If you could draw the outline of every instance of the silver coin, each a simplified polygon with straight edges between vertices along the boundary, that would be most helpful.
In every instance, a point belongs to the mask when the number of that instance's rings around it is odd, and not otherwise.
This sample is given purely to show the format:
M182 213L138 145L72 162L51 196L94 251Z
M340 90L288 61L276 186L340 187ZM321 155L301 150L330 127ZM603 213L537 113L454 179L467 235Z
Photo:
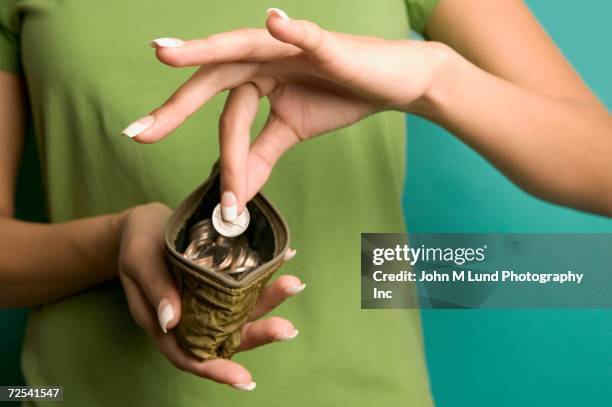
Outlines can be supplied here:
M192 260L193 262L202 267L211 269L214 265L213 257L211 256L203 256L205 257L200 257Z
M192 260L201 256L201 253L203 249L207 246L206 243L200 240L192 240L186 249L183 254L188 259Z
M211 219L205 218L195 223L190 229L193 230L197 230L203 232L209 231L213 230L212 222Z
M235 268L243 266L248 254L248 248L242 246L239 246L235 247L235 256L232 263L232 268Z
M220 271L225 269L231 265L233 259L228 249L224 247L214 245L216 246L210 246L207 252L213 256L214 268Z
M227 237L233 237L241 235L248 227L250 220L250 215L248 209L245 207L242 213L237 218L235 221L230 222L223 219L221 213L221 205L217 204L212 213L212 222L215 230L220 234Z
M215 232L214 234L208 233L205 233L201 234L194 234L194 236L190 236L189 239L191 241L199 241L203 243L204 244L211 244L215 241L214 240L217 235Z
M190 259L195 263L203 267L213 270L217 268L217 264L223 260L225 256L225 251L218 247L208 245L210 246L203 247L196 258Z
M260 258L259 253L253 250L250 250L248 255L243 264L246 267L250 268L254 268L260 265Z
M224 261L227 257L228 252L226 248L220 246L212 245L207 247L205 254L213 257L214 264L217 266Z
M232 263L232 258L229 256L227 256L220 261L220 262L215 264L216 268L220 271L227 271L230 267Z
M203 219L195 223L188 231L188 245L183 254L187 259L200 266L215 272L223 273L241 281L248 273L260 265L260 255L257 251L250 248L247 236L241 233L248 227L250 216L246 209L236 222L225 222L221 217L219 204L213 212L213 219ZM217 233L218 229L224 232Z
M233 268L226 271L226 273L230 275L234 275L244 273L246 273L252 270L253 269L252 267L242 266L241 267Z
M220 235L215 239L215 244L218 245L228 247L243 247L247 248L249 245L248 240L245 235L243 235L233 238Z
M189 231L188 238L190 240L200 239L205 240L214 239L217 234L213 227L211 219L204 219L199 221L191 227Z

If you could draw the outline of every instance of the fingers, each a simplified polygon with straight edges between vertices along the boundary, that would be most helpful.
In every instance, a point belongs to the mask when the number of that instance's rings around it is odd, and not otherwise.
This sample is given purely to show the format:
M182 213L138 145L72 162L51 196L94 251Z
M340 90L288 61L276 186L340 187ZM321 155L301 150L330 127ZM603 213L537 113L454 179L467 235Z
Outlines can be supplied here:
M285 319L278 317L273 317L259 321L246 323L241 330L241 344L239 350L244 351L273 342L284 341L288 341L294 338L299 334L299 330L295 329L292 323Z
M143 291L135 281L125 274L119 274L128 300L129 309L137 324L143 328L153 339L162 352L175 367L207 379L220 383L230 385L239 390L253 390L255 385L248 370L239 364L230 360L218 359L204 362L195 358L180 347L173 333L165 334L160 330L152 308Z
M201 68L175 92L165 103L150 114L131 124L123 130L123 134L142 143L152 143L158 141L166 136L178 127L205 103L221 91L233 88L249 80L255 73L259 67L258 63L246 63L233 63L205 66Z
M297 252L295 249L289 248L288 248L285 253L283 259L283 261L287 262L287 261L291 260L295 256Z
M188 364L189 370L202 377L207 378L216 382L230 385L236 389L250 391L254 389L256 385L251 376L250 372L241 365L233 361L225 359L216 359L203 362L193 360Z
M158 335L155 339L160 349L174 366L180 369L204 378L212 380L219 383L230 385L240 390L253 390L255 386L250 373L245 367L233 361L225 359L216 359L208 361L202 361L197 359L180 347L173 333L170 335Z
M289 275L283 275L277 279L263 290L249 318L249 321L253 321L263 316L281 304L285 299L298 294L306 287L297 277Z
M236 87L248 81L257 71L261 65L289 57L298 56L303 52L314 61L320 70L329 74L333 80L349 83L359 76L360 69L353 56L345 50L346 37L328 32L312 22L301 20L292 20L277 9L269 9L267 23L268 32L250 29L220 34L201 40L185 41L168 38L154 40L156 52L160 60L173 66L207 64L202 67L170 97L166 103L147 116L143 117L126 127L122 133L142 143L153 143L165 137L179 126L200 107L219 92Z
M122 244L120 257L122 261L120 266L122 279L133 315L139 324L149 326L148 315L152 310L156 312L160 330L165 333L178 324L181 316L181 310L180 297L174 281L171 275L167 270L163 256L163 248L159 247L160 243L145 236L141 237ZM148 305L148 310L143 309L139 293L143 293ZM139 290L132 289L135 285Z
M327 31L322 29L316 24L312 22L304 20L294 20L290 18L281 10L273 8L268 10L268 17L266 22L268 30L272 36L278 40L298 47L312 59L316 61L318 65L340 79L348 80L353 74L354 69L349 60L350 56L345 52L340 39L335 35Z
M250 129L257 112L259 100L259 94L256 85L251 82L248 82L230 91L219 124L221 193L221 203L222 217L227 221L235 221L244 208L246 202L247 186L247 162L250 140Z
M267 122L261 132L251 146L247 160L248 172L249 176L248 180L247 201L254 197L263 186L269 177L273 167L280 157L293 146L301 141L300 137L296 133L293 129L277 117L271 112Z
M185 41L174 39L162 39L154 40L151 45L156 48L156 55L161 62L174 67L195 66L216 63L242 61L266 61L296 55L301 52L299 48L279 41L273 38L266 29L242 29L214 35L207 38Z
M159 326L154 316L153 311L144 294L136 282L124 274L120 273L120 279L125 292L130 312L135 322L149 334L153 336L160 331Z
M197 360L180 347L174 334L162 335L157 330L154 336L161 350L175 366L181 369L212 380L221 383L229 384L240 390L252 390L255 385L248 370L237 363L223 359L219 359L203 362ZM274 342L284 342L295 338L300 333L289 320L278 317L273 317L266 319L247 323L243 325L240 332L241 338L241 344L238 350L245 351ZM286 298L302 291L305 287L297 277L287 275L279 278L263 291L253 315L257 314L262 315L279 304Z
M180 369L217 382L230 385L239 390L253 390L256 385L247 369L238 363L224 359L217 359L209 361L200 361L180 347L173 332L163 334L156 321L154 309L151 305L164 293L169 298L161 300L160 304L178 302L178 294L168 273L160 264L154 261L135 261L123 260L121 266L120 277L126 293L130 310L135 320L154 340L160 349L173 365ZM241 342L240 351L244 351L273 342L287 341L296 337L299 332L290 321L277 317L273 317L268 319L246 323L241 329ZM253 313L253 317L261 316L281 303L285 299L302 291L305 287L296 276L282 276L264 290ZM121 258L128 259L130 254L154 253L145 238L144 242L137 245L127 244L121 246ZM172 318L163 323L163 311L158 313L161 326L167 328L175 326L181 315ZM180 303L173 307L180 311ZM142 270L153 270L147 274ZM160 311L164 308L159 306ZM138 242L143 242L141 238Z

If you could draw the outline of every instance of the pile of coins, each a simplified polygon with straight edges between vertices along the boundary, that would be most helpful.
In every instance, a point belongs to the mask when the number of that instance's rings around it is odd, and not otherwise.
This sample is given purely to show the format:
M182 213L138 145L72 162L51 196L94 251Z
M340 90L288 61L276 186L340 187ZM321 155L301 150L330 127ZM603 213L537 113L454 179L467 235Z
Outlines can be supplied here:
M246 274L260 265L261 261L259 253L249 247L248 239L243 235L236 237L230 237L224 236L218 233L213 226L211 219L205 219L198 222L191 227L188 232L188 239L189 243L183 254L184 257L193 262L212 271L230 275L238 280L242 279Z

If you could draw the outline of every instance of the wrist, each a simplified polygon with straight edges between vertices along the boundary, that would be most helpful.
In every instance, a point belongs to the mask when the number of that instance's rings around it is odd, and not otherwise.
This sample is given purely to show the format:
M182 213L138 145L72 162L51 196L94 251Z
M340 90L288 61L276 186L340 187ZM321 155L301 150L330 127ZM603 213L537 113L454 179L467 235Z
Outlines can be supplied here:
M112 243L110 245L109 259L112 263L113 267L111 268L116 276L118 269L118 262L121 244L122 241L126 223L130 213L132 212L133 208L130 208L119 212L109 215L107 224Z
M434 121L443 109L444 102L448 100L453 84L457 81L459 68L466 61L459 54L450 47L442 43L432 41L425 43L425 50L430 67L430 74L429 83L421 96L407 106L406 113L414 114Z

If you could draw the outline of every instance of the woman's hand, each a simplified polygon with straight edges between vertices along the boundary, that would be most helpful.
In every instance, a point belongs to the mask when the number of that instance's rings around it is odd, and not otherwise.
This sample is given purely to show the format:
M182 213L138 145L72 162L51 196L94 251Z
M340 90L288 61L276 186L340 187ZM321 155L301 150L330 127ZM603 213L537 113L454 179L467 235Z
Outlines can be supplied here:
M329 32L308 21L291 20L280 10L270 9L266 29L249 29L219 34L205 39L188 41L167 38L153 41L158 58L165 63L176 67L202 65L200 69L170 97L165 104L125 129L123 133L142 143L152 143L164 138L207 101L218 93L230 89L219 127L221 154L221 172L223 217L230 220L241 212L246 202L260 190L280 156L298 142L356 122L375 112L388 109L408 110L411 104L423 96L447 59L447 48L439 44L404 40L394 41ZM249 131L256 114L260 97L268 97L271 107L267 123L254 143L249 147Z
M172 210L162 204L154 203L133 208L126 216L123 224L119 256L119 273L133 318L152 338L163 353L178 368L217 382L231 385L239 390L252 390L255 385L248 370L234 361L223 359L202 362L189 354L179 346L172 329L177 326L181 317L181 300L173 279L166 266L163 246L164 225ZM258 319L280 304L287 298L298 293L305 287L297 277L285 275L278 278L264 290L249 319L241 328L241 352L272 342L293 339L298 333L290 321L277 317Z

